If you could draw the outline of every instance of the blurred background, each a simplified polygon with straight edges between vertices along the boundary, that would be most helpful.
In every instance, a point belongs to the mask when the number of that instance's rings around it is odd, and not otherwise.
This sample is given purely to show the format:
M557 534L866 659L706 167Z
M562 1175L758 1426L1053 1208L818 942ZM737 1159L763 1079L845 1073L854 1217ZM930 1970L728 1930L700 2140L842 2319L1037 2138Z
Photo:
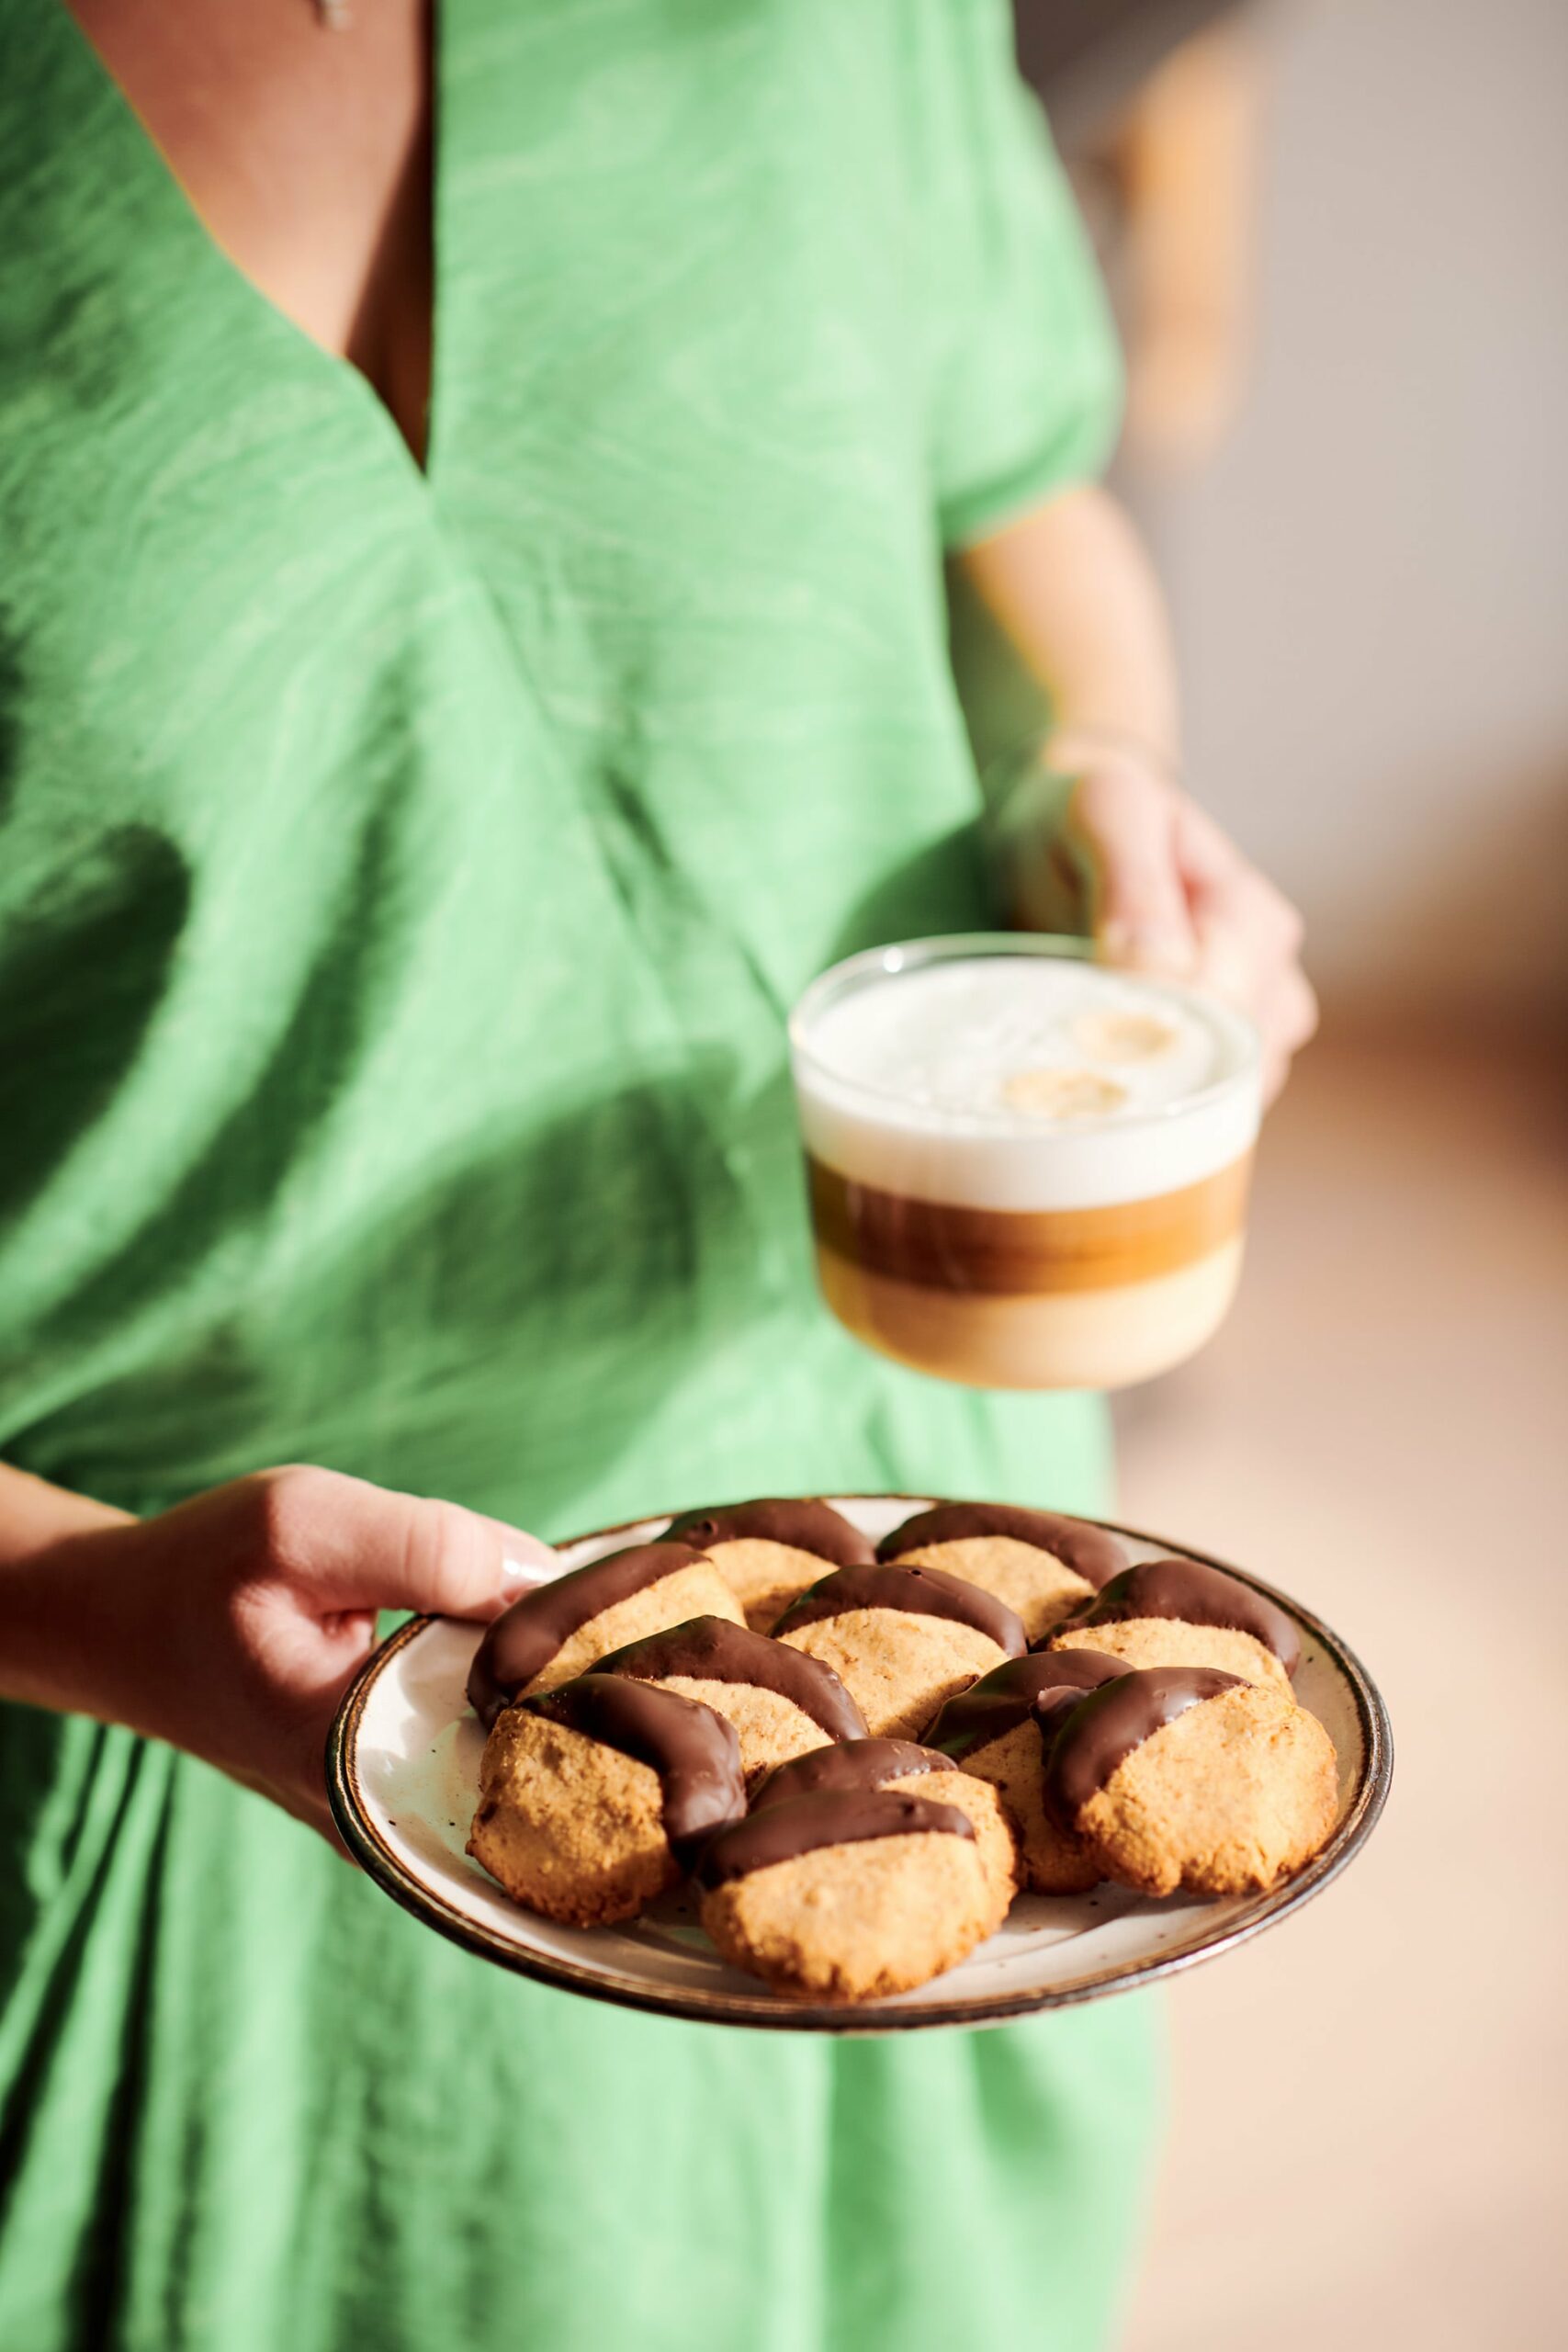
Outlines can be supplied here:
M1172 1993L1176 2114L1149 2261L1128 2321L1126 2352L1305 2351L1326 2341L1530 2352L1563 2342L1559 2224L1568 2181L1568 2036L1561 1989L1568 1937L1558 1763L1568 1641L1560 1554L1568 1508L1568 1192L1562 1070L1568 985L1568 7L1551 0L1264 0L1228 9L1163 0L1018 0L1020 57L1045 101L1115 288L1130 363L1129 419L1116 481L1152 538L1173 603L1186 684L1190 784L1303 910L1325 1025L1265 1134L1247 1278L1233 1321L1194 1365L1121 1401L1122 1514L1272 1576L1350 1635L1389 1698L1399 1755L1393 1799L1372 1847L1321 1905Z

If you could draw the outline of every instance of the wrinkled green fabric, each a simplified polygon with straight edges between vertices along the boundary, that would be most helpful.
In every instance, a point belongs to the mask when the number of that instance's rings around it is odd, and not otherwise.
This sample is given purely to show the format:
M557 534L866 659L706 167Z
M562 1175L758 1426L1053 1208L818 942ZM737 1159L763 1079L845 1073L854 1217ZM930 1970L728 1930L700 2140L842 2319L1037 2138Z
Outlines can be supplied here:
M428 478L359 379L299 334L220 254L62 9L0 0L0 1446L27 1467L143 1511L263 1462L302 1458L467 1502L550 1533L749 1491L883 1487L1102 1504L1109 1462L1094 1402L952 1393L859 1353L814 1300L784 1072L784 1012L814 970L863 943L983 920L973 777L944 650L940 553L1097 465L1114 418L1115 365L1093 276L991 0L449 1L441 32L436 349ZM1003 2032L828 2043L650 2021L513 1981L423 1931L287 1819L186 1758L81 1721L0 1710L0 2341L9 2352L392 2352L459 2344L557 2352L948 2352L953 2344L1079 2352L1104 2340L1140 2202L1154 2070L1145 2006L1120 2001Z

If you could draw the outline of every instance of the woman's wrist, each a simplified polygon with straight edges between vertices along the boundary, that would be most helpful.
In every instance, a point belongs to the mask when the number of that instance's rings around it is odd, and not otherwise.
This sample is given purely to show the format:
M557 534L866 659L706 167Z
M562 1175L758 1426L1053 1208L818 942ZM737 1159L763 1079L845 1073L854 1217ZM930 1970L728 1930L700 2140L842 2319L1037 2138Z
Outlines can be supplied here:
M1165 803L1183 789L1175 758L1156 738L1109 722L1064 720L1048 733L1033 738L992 764L982 780L987 810L986 827L996 888L1006 921L1018 929L1087 935L1096 928L1099 899L1093 862L1086 857L1074 816L1086 780Z
M62 1713L80 1713L110 1722L130 1722L117 1668L126 1663L125 1645L114 1604L126 1561L120 1557L137 1521L90 1505L84 1513L61 1514L66 1524L25 1545L20 1539L28 1531L14 1518L0 1519L0 1697Z
M1177 748L1134 728L1112 723L1064 721L1054 729L1042 745L1041 764L1053 775L1076 776L1107 763L1132 765L1175 789L1183 789L1181 764Z

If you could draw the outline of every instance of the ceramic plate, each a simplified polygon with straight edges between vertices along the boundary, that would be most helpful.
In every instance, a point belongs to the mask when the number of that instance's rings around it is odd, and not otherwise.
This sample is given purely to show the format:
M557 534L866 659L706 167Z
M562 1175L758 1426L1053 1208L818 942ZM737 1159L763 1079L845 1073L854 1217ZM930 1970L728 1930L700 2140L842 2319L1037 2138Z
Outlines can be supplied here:
M1329 1843L1293 1880L1265 1895L1203 1901L1179 1895L1157 1901L1107 1885L1086 1896L1018 1898L1002 1929L960 1965L911 1993L849 2008L792 2002L722 1962L699 1928L689 1897L670 1896L625 1927L585 1930L562 1928L515 1905L463 1850L477 1795L483 1733L465 1703L465 1680L479 1634L474 1625L423 1617L407 1623L371 1657L346 1695L328 1745L328 1777L333 1813L350 1850L386 1893L432 1928L484 1958L546 1983L626 2006L710 2023L862 2033L950 2025L978 2027L1130 1989L1217 1954L1287 1917L1323 1889L1367 1839L1385 1800L1393 1768L1390 1732L1382 1700L1358 1660L1318 1618L1245 1570L1130 1529L1116 1527L1135 1559L1175 1554L1226 1569L1284 1607L1299 1625L1303 1651L1296 1694L1331 1732L1340 1764L1340 1817ZM917 1497L834 1497L835 1507L877 1541L928 1501ZM592 1533L558 1549L561 1572L660 1532L670 1514Z

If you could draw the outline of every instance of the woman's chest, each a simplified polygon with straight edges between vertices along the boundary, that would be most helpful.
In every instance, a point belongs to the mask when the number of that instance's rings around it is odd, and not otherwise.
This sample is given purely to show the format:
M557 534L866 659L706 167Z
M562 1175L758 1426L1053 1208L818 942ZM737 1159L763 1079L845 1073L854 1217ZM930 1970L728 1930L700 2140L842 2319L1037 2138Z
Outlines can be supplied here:
M431 335L431 72L428 0L384 0L343 17L339 31L313 0L265 0L265 6L213 8L204 0L67 0L76 21L194 219L255 291L325 351L349 359L373 385L417 456L423 451Z
M45 158L0 198L0 295L21 288L15 337L0 337L0 436L27 461L0 470L0 510L25 582L17 672L56 717L62 702L125 763L152 777L186 761L204 797L212 739L265 660L269 731L319 744L327 705L349 741L352 698L375 700L380 729L447 692L434 648L463 641L502 692L523 690L594 761L632 755L643 779L678 738L683 780L709 760L716 796L761 732L793 774L811 712L827 713L840 737L906 717L940 660L908 189L892 81L878 44L808 0L674 12L622 7L608 39L600 12L450 1L438 59L434 389L428 472L422 479L375 398L225 263L101 74L61 85L85 104L84 151L68 173ZM452 625L433 634L423 613L434 598Z

